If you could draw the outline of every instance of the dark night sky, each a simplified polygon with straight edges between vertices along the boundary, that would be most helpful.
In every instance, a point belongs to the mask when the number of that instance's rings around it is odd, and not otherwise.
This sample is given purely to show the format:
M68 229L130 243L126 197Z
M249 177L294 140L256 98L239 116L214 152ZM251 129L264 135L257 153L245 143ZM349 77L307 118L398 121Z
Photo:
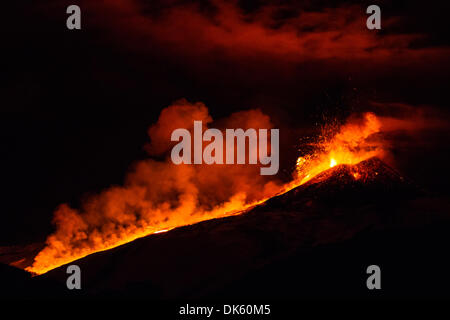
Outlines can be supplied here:
M281 130L286 167L295 158L297 141L302 135L314 132L317 124L332 118L343 118L353 112L371 110L374 102L384 106L384 113L394 102L416 109L427 108L424 118L448 120L449 44L446 21L450 6L442 2L404 1L376 1L382 9L382 31L376 32L365 29L365 9L370 2L347 1L334 4L330 1L235 1L223 6L221 1L149 1L143 0L85 1L47 0L43 1L14 1L2 19L2 37L0 128L3 197L1 210L0 245L43 240L51 230L52 212L59 203L67 202L76 206L85 194L97 192L113 184L121 184L127 169L134 161L147 157L143 147L148 141L147 128L156 121L161 110L180 98L205 104L216 119L236 111L257 107L264 111ZM406 135L393 149L397 167L433 192L448 192L448 131L441 126L420 132L420 137ZM83 11L82 31L68 31L65 26L65 7L78 3ZM338 31L331 44L326 33Z

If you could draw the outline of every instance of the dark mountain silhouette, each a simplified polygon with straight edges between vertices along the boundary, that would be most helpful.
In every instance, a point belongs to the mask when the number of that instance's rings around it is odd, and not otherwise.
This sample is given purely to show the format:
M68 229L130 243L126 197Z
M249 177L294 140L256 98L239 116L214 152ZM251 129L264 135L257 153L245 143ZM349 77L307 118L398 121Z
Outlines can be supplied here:
M354 166L342 165L331 168L305 184L271 199L241 215L207 221L142 238L110 250L96 253L71 263L80 266L82 273L82 290L74 292L66 289L66 265L31 279L34 294L39 289L41 295L53 297L133 297L163 299L276 298L281 299L310 298L365 298L445 296L450 278L446 273L450 264L446 255L449 204L446 199L440 199L428 194L378 159L373 158ZM369 291L366 287L366 268L374 263L382 269L382 291Z

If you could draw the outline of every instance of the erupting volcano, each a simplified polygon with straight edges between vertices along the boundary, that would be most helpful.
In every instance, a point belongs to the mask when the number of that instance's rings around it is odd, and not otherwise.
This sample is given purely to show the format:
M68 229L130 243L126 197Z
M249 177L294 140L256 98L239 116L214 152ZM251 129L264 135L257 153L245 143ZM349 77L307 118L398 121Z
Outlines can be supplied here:
M380 1L377 5L349 0L338 4L327 1L150 0L80 1L77 5L56 1L9 1L7 11L2 39L5 44L1 96L0 139L2 147L2 191L0 235L0 298L26 299L145 298L145 307L155 315L161 298L175 306L164 312L165 317L226 315L215 310L210 314L177 313L178 305L209 300L218 304L254 302L253 309L259 312L259 305L272 304L270 317L291 319L303 298L401 298L429 296L448 297L450 260L446 256L450 224L449 107L450 44L445 26L447 6L425 5L420 1ZM276 300L293 307L292 314L281 316Z
M37 254L32 265L24 266L27 271L36 274L41 274L65 264L96 252L110 249L148 235L165 232L178 227L194 224L206 220L241 214L273 197L287 192L306 183L329 169L345 165L355 165L370 158L383 156L385 151L379 135L382 127L381 121L373 113L367 113L359 117L355 117L340 126L327 126L323 128L322 134L310 147L311 152L298 157L292 180L288 184L257 176L258 169L241 166L222 167L218 165L203 166L174 165L168 161L164 162L149 160L139 162L129 174L123 187L113 187L86 201L80 210L73 209L66 205L62 205L56 210L54 218L56 232L48 237L44 249ZM161 114L158 123L150 128L151 143L148 147L151 154L164 154L168 148L163 141L172 128L181 127L185 124L192 123L191 119L202 120L207 124L212 121L205 106L201 102L193 105L183 101L165 109ZM229 119L239 118L243 127L270 125L269 118L256 109L232 115ZM351 176L357 180L367 176L367 172L355 169ZM365 171L370 170L370 166L365 166Z

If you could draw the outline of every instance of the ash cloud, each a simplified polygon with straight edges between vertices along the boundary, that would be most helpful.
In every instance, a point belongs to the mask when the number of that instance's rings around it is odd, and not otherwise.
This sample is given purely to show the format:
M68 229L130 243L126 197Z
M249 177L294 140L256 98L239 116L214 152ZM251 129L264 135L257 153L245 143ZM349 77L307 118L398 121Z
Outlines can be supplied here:
M158 161L151 159L137 162L126 177L124 186L113 186L102 192L85 200L80 209L75 209L66 204L60 205L55 212L53 221L56 226L56 232L48 237L46 247L36 256L34 265L28 271L42 272L50 267L68 262L96 251L106 249L156 231L182 225L190 224L210 218L216 218L237 210L242 210L247 205L272 195L281 190L282 183L274 177L260 176L259 166L251 165L174 165L169 158L165 161ZM200 117L208 123L213 121L205 105L201 103L192 104L184 100L180 100L162 111L158 122L149 129L151 141L147 148L153 154L164 154L171 147L170 129L180 126L192 127L192 122ZM271 126L270 119L259 110L248 110L234 114L218 122L226 126L249 128L267 128Z

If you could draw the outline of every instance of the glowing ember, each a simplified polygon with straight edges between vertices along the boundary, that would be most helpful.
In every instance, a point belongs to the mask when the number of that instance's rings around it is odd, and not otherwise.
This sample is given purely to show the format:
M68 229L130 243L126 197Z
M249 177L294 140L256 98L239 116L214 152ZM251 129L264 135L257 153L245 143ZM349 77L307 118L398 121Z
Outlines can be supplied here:
M81 212L64 205L56 211L54 221L58 230L47 238L47 245L35 258L33 265L25 269L38 275L62 265L96 252L106 250L151 234L166 232L176 227L188 225L211 219L240 214L274 196L292 189L310 180L322 172L340 164L353 165L374 156L382 156L383 152L382 144L371 138L380 131L380 122L374 114L368 113L361 119L349 122L338 128L325 128L320 140L314 146L314 153L303 155L297 159L295 175L291 182L281 186L271 182L265 184L262 192L257 193L250 202L250 193L257 189L258 184L250 179L241 183L225 201L208 203L214 193L223 196L228 194L219 188L216 180L211 188L206 182L222 173L208 166L202 166L202 172L192 166L171 166L150 161L140 163L134 174L129 178L130 182L124 187L114 187L107 190L86 204ZM243 171L236 171L230 182L234 182L241 178ZM196 104L195 109L200 113L205 111ZM355 173L354 178L359 180L359 174ZM168 198L177 198L172 203ZM168 113L175 112L171 108ZM197 181L194 186L192 179ZM202 189L198 186L207 185ZM228 177L223 175L222 180ZM158 182L158 186L153 185ZM209 192L207 196L203 194Z

